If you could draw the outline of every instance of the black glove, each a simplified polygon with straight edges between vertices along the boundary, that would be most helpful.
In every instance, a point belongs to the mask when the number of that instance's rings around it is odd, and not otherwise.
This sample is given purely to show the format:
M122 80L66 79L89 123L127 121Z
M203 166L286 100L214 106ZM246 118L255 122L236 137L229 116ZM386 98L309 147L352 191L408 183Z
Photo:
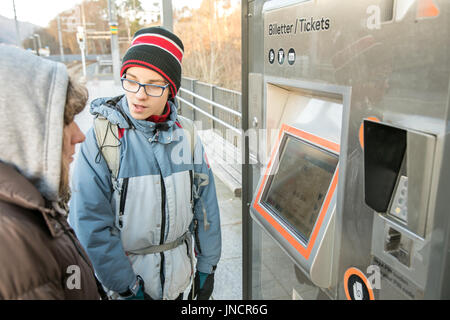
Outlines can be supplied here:
M135 285L132 289L128 289L126 292L122 293L119 294L121 300L152 300L152 299L145 291L145 287L143 279L139 276L137 276L136 284Z
M214 272L210 274L207 274L206 279L204 281L201 281L201 277L205 275L205 273L201 273L197 270L195 274L193 288L191 286L191 290L188 296L188 300L208 300L210 297L213 291L214 287ZM200 286L201 282L204 282L202 286Z

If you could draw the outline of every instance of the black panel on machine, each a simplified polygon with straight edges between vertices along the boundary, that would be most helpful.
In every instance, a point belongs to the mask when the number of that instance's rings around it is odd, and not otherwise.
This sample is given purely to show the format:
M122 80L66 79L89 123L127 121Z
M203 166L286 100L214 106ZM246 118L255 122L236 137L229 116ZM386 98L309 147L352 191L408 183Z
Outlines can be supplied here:
M364 184L365 200L366 204L377 212L384 213L387 211L404 158L407 144L407 136L405 130L383 124L365 120L364 123Z

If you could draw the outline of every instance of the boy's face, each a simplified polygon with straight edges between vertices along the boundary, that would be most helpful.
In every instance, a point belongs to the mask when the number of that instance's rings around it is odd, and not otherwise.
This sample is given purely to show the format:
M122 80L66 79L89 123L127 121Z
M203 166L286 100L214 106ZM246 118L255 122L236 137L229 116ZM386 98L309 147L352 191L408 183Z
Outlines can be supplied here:
M133 92L125 91L130 112L133 118L140 120L144 120L153 115L161 115L163 112L168 99L170 89L168 86L160 97L148 96L143 87L140 87L138 92L134 93ZM152 84L161 86L165 86L167 83L161 75L154 71L146 68L136 67L131 67L126 72L126 79L136 81L142 84ZM149 88L146 92L150 92Z

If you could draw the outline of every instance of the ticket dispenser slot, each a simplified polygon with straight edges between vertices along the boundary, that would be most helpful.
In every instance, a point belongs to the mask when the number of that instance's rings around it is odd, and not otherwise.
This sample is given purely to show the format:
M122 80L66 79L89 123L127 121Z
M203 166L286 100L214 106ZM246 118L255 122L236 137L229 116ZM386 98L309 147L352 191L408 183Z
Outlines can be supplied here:
M429 218L428 209L430 194L436 137L425 133L366 120L364 124L364 191L366 204L375 211L373 223L372 242L372 253L377 261L389 265L392 271L407 278L416 285L419 291L424 289L425 285L428 266L424 253L427 238L426 229Z

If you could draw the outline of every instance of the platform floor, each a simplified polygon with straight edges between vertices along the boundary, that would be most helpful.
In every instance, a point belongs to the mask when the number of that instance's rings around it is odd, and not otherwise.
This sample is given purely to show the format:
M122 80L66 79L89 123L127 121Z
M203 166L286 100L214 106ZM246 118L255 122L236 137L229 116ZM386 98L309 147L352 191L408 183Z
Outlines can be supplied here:
M212 297L217 300L242 300L242 230L241 207L241 199L234 197L230 189L219 179L215 178L218 199L221 216L222 240L222 252L221 259L216 270L214 291Z

